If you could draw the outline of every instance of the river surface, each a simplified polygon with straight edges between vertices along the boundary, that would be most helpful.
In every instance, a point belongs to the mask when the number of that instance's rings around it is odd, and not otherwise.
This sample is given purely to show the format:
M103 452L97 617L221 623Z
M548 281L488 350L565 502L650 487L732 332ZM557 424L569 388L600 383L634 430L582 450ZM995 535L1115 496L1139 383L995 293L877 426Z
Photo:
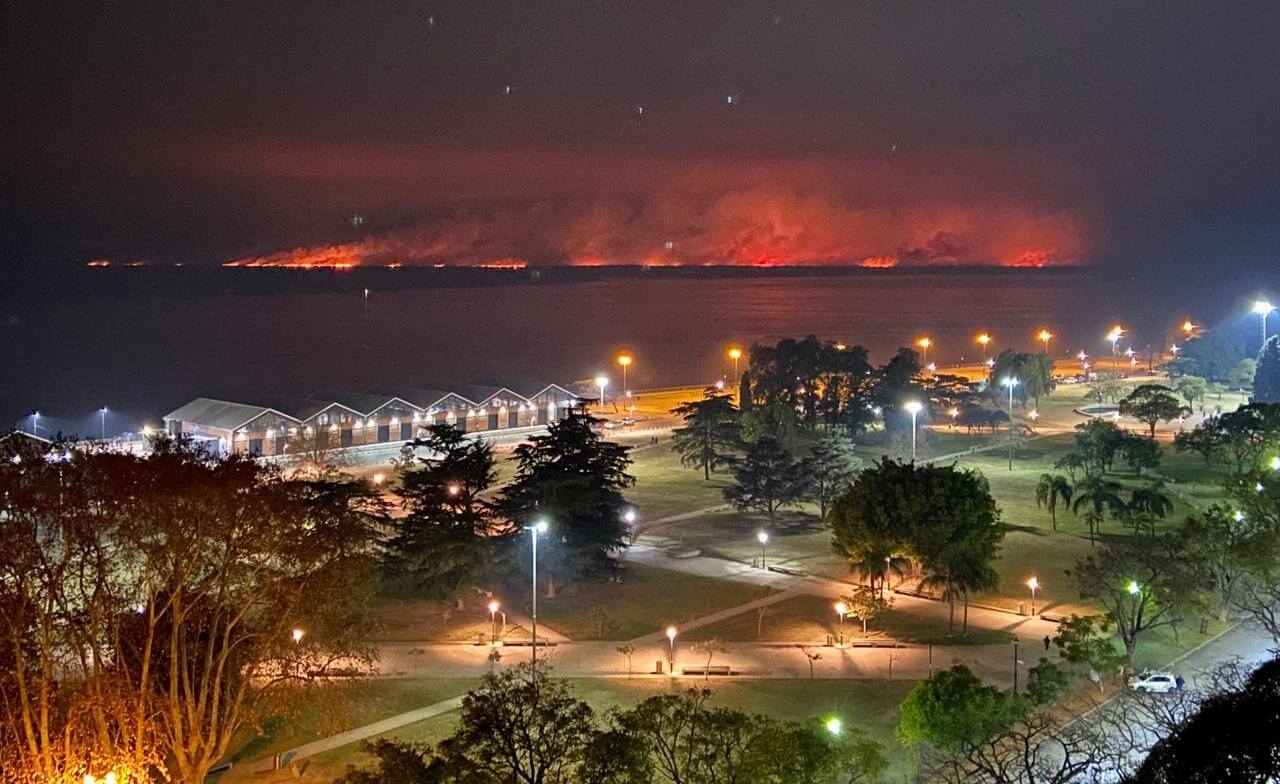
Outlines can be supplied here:
M1129 326L1135 348L1165 344L1175 338L1176 326L1187 316L1208 323L1237 312L1244 290L1212 279L1201 284L1106 278L1088 270L952 272L700 277L638 276L577 280L519 278L519 282L451 287L390 289L321 291L149 291L145 297L112 293L5 300L0 315L0 422L29 428L31 411L41 411L42 426L93 436L100 432L99 408L108 407L107 432L130 431L199 395L249 401L261 393L303 395L325 387L361 390L380 385L439 388L451 381L512 380L572 382L606 371L618 386L622 379L612 359L623 348L636 358L627 382L633 388L704 382L731 372L726 347L812 335L866 346L877 363L925 333L935 341L928 358L944 364L978 356L975 333L990 331L993 352L1008 346L1036 348L1034 334L1045 325L1053 332L1052 353L1108 353L1103 335L1114 322Z

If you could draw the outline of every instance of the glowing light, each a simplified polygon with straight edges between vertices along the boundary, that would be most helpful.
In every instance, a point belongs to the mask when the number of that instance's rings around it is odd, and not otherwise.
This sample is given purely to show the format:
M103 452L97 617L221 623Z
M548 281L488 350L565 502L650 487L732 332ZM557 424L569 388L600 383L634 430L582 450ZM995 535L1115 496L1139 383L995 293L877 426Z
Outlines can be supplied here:
M833 735L839 735L842 729L842 723L840 719L835 717L832 717L827 720L825 724L827 731Z
M1037 577L1033 576L1026 583L1029 588L1033 591L1037 590L1040 586L1039 582Z
M495 614L498 610L500 606L496 600L491 600L487 606L491 614Z
M1275 310L1275 307L1269 302L1265 300L1258 300L1253 303L1252 312L1261 315L1268 315Z
M617 363L623 367L627 367L631 365L633 361L632 357L628 355L620 355L617 359Z
M1235 510L1233 517L1236 523L1240 523L1245 521L1246 517L1244 513L1239 510Z
M536 532L540 534L547 532L549 526L546 520L540 520L535 523L533 527Z
M912 400L914 401L909 401L903 405L903 409L914 415L918 414L923 408L922 402Z
M837 602L834 606L835 611L842 617L847 615L848 611L848 607L846 603L842 602Z
M737 348L731 348L728 352L728 356L735 361L739 359L742 355L742 351Z
M1198 327L1190 320L1185 320L1181 326L1182 331L1188 335L1192 335Z
M990 344L991 340L990 335L986 333L982 333L976 337L976 342L980 344L985 347Z
M669 640L673 641L677 634L677 630L675 626L669 626L666 630L665 634Z
M1128 592L1132 595L1136 595L1140 593L1140 588L1139 584L1135 580L1131 580L1127 587Z
M385 480L385 475L381 473L375 473L372 477L372 481L375 486L381 486Z
M764 531L760 531L757 535L757 540L762 544L766 544L769 540L768 534Z
M300 643L306 633L300 628L294 628L292 631L292 638L295 643Z

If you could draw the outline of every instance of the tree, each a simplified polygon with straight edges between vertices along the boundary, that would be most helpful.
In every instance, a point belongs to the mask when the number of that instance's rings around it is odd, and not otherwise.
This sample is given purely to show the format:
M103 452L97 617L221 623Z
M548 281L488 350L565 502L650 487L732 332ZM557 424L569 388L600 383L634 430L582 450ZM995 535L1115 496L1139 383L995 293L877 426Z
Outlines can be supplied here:
M1061 653L1062 659L1070 663L1087 666L1096 673L1115 672L1124 662L1113 642L1114 621L1108 615L1072 615L1061 622L1054 640ZM1099 689L1103 687L1099 678Z
M632 663L633 655L637 650L634 645L627 644L618 646L614 649L626 659L627 667L628 679L632 678Z
M1207 510L1188 517L1181 534L1186 540L1186 549L1196 554L1205 564L1215 590L1219 619L1225 621L1228 609L1234 604L1237 597L1237 585L1250 569L1261 575L1265 574L1273 555L1270 551L1269 538L1250 518L1237 519L1236 514L1216 503Z
M1257 361L1251 358L1242 359L1228 372L1226 381L1232 388L1242 389L1250 385L1255 377L1257 370Z
M1136 473L1140 474L1147 470L1157 468L1162 458L1162 452L1158 442L1152 439L1145 438L1123 430L1123 436L1120 442L1119 453L1123 461Z
M429 425L425 437L414 442L414 448L425 448L429 457L408 456L399 463L401 504L406 513L392 522L394 534L386 543L384 561L390 572L404 575L432 595L452 598L461 611L465 591L475 586L497 564L501 564L515 529L498 517L492 504L483 498L494 487L497 478L496 463L490 443L469 437L450 425Z
M499 510L514 525L525 525L540 518L548 522L550 546L541 550L539 571L547 576L547 596L554 596L557 580L596 579L612 575L618 567L612 555L627 545L627 527L623 517L628 504L622 492L636 481L627 471L631 463L627 447L604 440L592 427L596 420L586 414L575 412L548 426L548 433L534 436L515 448L516 475L499 500Z
M1232 369L1246 356L1243 342L1218 330L1187 340L1176 358L1169 363L1169 370L1174 374L1202 376L1211 382L1227 382Z
M1146 424L1149 429L1149 437L1154 441L1156 425L1160 422L1176 419L1189 413L1188 409L1179 402L1173 390L1160 384L1142 384L1137 387L1118 403L1120 415L1131 417Z
M955 750L964 746L981 743L1012 726L1019 716L1019 702L1016 697L984 684L964 665L957 664L946 670L939 670L917 684L901 703L897 734L904 744L911 746L926 742L940 749Z
M802 476L800 466L778 440L768 436L762 436L747 447L742 458L734 463L732 471L736 483L723 489L725 500L736 508L743 511L751 510L768 512L770 527L774 526L777 509L795 503L800 499L803 489Z
M1156 482L1144 487L1132 489L1130 499L1126 505L1126 511L1135 528L1135 536L1137 536L1139 526L1145 521L1153 527L1156 520L1164 520L1175 506L1171 498L1164 492L1162 483Z
M866 586L857 586L850 595L845 596L840 600L846 605L846 617L856 618L861 622L863 635L867 635L867 624L888 612L892 608L892 603L880 594Z
M58 460L5 444L0 467L0 553L0 648L14 655L14 668L1 668L0 763L5 780L64 781L82 776L90 759L135 778L151 775L186 784L198 784L251 725L260 706L289 685L304 686L331 674L336 662L358 670L369 663L367 603L372 584L375 501L362 483L286 481L278 470L241 456L216 457L183 441L157 440L150 456L68 451Z
M1116 453L1125 443L1125 431L1111 421L1094 418L1076 426L1073 441L1073 450L1079 457L1079 462L1087 474L1105 474L1112 469Z
M522 662L497 673L487 673L482 677L480 688L464 696L461 715L455 733L441 744L438 751L441 757L461 761L463 767L486 773L494 780L532 784L576 781L575 770L582 759L586 743L594 731L593 712L588 705L576 697L566 682L550 678L548 665Z
M1180 451L1193 451L1203 456L1207 464L1219 459L1229 462L1234 475L1241 476L1258 469L1266 453L1280 446L1280 404L1252 403L1222 415L1208 419L1191 431L1175 435L1175 447Z
M1259 352L1255 374L1253 378L1253 392L1249 402L1256 403L1280 404L1280 336L1271 336Z
M943 598L949 602L949 632L953 629L955 600L958 595L963 601L963 614L962 633L967 634L967 621L970 593L996 589L999 584L999 576L991 564L997 555L999 542L1004 532L993 526L963 533L950 540L937 551L925 555L922 560L926 574L923 584L942 590Z
M825 524L828 511L834 498L850 485L862 466L862 460L855 455L848 439L832 434L825 434L817 439L810 448L810 455L801 461L801 472L804 483L803 499L818 504L821 522Z
M1260 784L1276 781L1280 774L1280 662L1273 660L1262 665L1250 678L1243 690L1206 698L1197 713L1157 744L1130 780L1134 784L1158 784L1175 781L1191 784L1216 784L1221 781Z
M1089 396L1101 405L1107 402L1117 402L1127 394L1129 386L1112 372L1098 372L1093 382L1088 385Z
M1050 511L1053 531L1057 532L1056 517L1057 502L1061 500L1064 506L1070 504L1074 490L1064 476L1045 473L1041 475L1035 491L1035 499L1038 508L1043 507Z
M599 605L595 605L588 612L588 619L595 628L598 642L604 640L605 634L610 631L616 626L616 622L613 616L608 609Z
M684 419L684 426L673 430L674 449L679 453L682 465L702 468L705 479L709 479L711 472L731 464L735 453L740 445L740 424L739 411L733 404L731 395L717 393L713 388L707 390L702 400L682 403L670 412Z
M1187 402L1189 408L1194 408L1196 400L1200 400L1202 404L1207 390L1207 382L1205 378L1199 376L1187 375L1178 378L1174 383L1174 387L1177 391Z
M1058 697L1066 691L1070 684L1070 680L1066 671L1046 658L1041 657L1038 663L1029 669L1026 686L1026 694L1033 704L1037 706L1044 706L1052 704Z
M1072 512L1086 521L1089 529L1091 545L1105 513L1109 512L1112 517L1120 517L1128 508L1120 495L1121 487L1119 483L1096 475L1087 475L1074 486L1074 499L1071 505ZM1081 509L1085 510L1082 515Z
M1204 592L1208 585L1208 576L1202 560L1196 555L1188 552L1180 540L1171 536L1139 538L1106 546L1097 554L1078 559L1069 574L1076 586L1082 599L1093 600L1106 609L1123 641L1127 658L1132 661L1141 634L1151 629L1168 625L1174 628L1188 616L1202 608Z
M707 659L704 672L704 680L709 680L711 664L715 654L728 652L728 645L722 638L716 637L712 637L706 639L694 642L690 650L700 655L705 655Z
M1052 393L1056 388L1056 381L1053 377L1054 362L1047 354L1019 352L1006 348L996 357L988 378L988 387L998 403L1006 400L1008 389L1003 385L1006 378L1018 378L1018 384L1014 389L1014 395L1025 408L1028 399L1033 399L1038 407L1041 397Z

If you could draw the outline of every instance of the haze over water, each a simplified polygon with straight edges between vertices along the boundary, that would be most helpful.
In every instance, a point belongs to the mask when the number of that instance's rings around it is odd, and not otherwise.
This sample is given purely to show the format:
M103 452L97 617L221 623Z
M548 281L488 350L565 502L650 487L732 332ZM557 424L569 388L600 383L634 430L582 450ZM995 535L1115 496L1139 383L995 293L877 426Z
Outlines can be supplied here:
M370 290L367 312L362 290L254 293L173 291L121 297L49 296L38 302L14 299L0 313L4 381L0 386L0 422L29 427L31 410L39 410L47 425L91 436L99 432L98 408L109 406L108 433L135 429L199 395L249 401L259 394L305 395L325 387L358 390L380 385L437 387L450 381L523 380L570 382L607 372L616 391L622 381L613 357L624 348L636 358L628 377L631 389L711 381L731 371L726 347L810 335L867 346L876 364L925 333L936 343L928 358L945 364L980 355L972 336L984 329L993 335L992 353L1009 346L1034 349L1034 334L1043 325L1054 331L1053 354L1107 353L1103 334L1115 322L1131 328L1135 348L1167 344L1183 317L1209 323L1224 316L1238 299L1255 293L1227 285L1201 286L1132 279L1108 280L1089 270L944 271L837 275L703 275L695 280L664 275L611 277L581 282L540 281L466 287Z

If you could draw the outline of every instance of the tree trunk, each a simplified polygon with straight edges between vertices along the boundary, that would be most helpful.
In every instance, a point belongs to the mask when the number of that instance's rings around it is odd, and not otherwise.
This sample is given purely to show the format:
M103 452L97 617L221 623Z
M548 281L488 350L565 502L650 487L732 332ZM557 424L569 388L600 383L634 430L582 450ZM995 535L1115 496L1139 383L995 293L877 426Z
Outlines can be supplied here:
M952 634L954 630L954 597L953 592L948 591L949 615L949 634Z
M964 592L963 611L962 634L967 635L967 620L969 605L969 597L967 591Z
M1057 532L1056 517L1056 505L1050 505L1052 528L1053 532Z

